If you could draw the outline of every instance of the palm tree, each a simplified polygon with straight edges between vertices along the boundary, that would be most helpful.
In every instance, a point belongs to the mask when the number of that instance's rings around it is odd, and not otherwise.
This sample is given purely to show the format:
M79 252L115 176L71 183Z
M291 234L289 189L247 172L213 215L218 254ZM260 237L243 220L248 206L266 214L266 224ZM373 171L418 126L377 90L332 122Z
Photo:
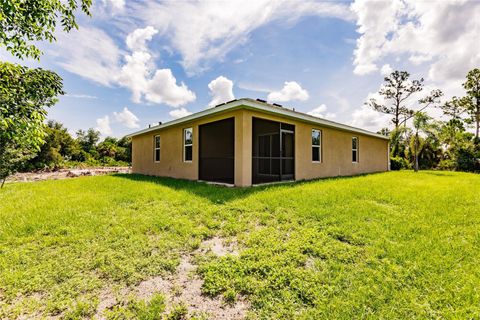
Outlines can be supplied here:
M413 118L413 125L415 130L414 141L414 157L415 161L414 166L414 170L416 173L419 169L419 133L427 131L429 126L429 121L431 118L424 112L419 112L421 111L417 112L416 112Z

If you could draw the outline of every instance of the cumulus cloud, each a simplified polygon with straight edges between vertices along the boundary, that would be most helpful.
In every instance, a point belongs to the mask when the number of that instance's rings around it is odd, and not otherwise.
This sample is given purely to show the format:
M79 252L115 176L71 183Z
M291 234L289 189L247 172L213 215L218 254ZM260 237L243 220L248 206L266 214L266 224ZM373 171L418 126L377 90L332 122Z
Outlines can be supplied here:
M154 35L158 33L158 30L157 30L151 26L147 26L146 28L141 29L137 29L128 35L126 39L126 43L127 47L133 51L145 51L147 50L146 46L146 42L151 40Z
M112 130L110 126L110 119L108 115L105 116L97 119L96 122L97 125L95 129L99 131L102 135L110 135L112 132Z
M253 31L264 25L273 21L282 21L282 23L293 23L305 16L318 16L333 17L346 20L353 21L354 17L347 4L341 3L312 1L264 0L252 1L232 0L227 2L211 1L166 1L162 2L146 1L131 4L135 18L142 20L147 25L151 25L168 38L172 47L181 54L183 67L191 74L205 69L211 61L219 61L236 46L245 42Z
M130 89L132 93L132 101L136 103L142 102L142 97L146 90L148 82L148 78L151 68L151 55L146 52L135 52L130 55L125 56L125 63L122 67L117 80L119 84Z
M139 126L139 120L136 115L131 112L127 107L123 107L125 108L120 112L114 112L113 114L115 121L116 121L122 124L128 128L138 128Z
M229 79L223 76L220 76L215 79L211 81L208 85L212 99L209 104L209 107L212 107L221 103L233 100L234 99L233 88L233 82Z
M149 26L142 29L136 29L126 37L126 44L134 53L125 56L126 64L122 67L119 79L121 84L131 89L132 93L132 100L137 103L141 102L143 97L147 102L159 103L163 103L173 107L178 107L183 105L196 99L196 95L183 83L178 84L170 69L155 69L155 65L152 56L148 50L146 43L158 32L155 28Z
M303 89L297 82L293 81L285 81L283 89L269 93L267 98L269 101L273 101L284 102L293 100L306 101L309 97L307 90Z
M178 85L170 69L158 69L153 77L147 82L147 86L145 92L145 96L146 100L157 103L164 103L170 106L175 107L183 105L196 99L196 95L191 91L188 88L183 82Z
M178 84L176 79L170 69L157 69L152 55L147 47L147 43L158 31L151 26L135 30L126 36L126 46L131 51L127 53L120 50L109 36L100 29L81 26L81 32L72 33L72 38L66 38L58 44L60 49L56 54L60 57L60 65L67 70L98 83L109 86L117 85L129 89L132 93L132 102L139 103L144 101L154 103L163 103L173 107L178 107L195 100L197 96L182 82ZM75 45L82 42L81 46Z
M327 112L327 107L325 104L321 104L321 105L315 108L308 112L306 113L308 114L317 117L321 118L332 119L336 117L336 114L329 112Z
M354 53L354 73L359 74L366 74L378 70L377 64L385 58L406 56L413 65L428 64L428 78L434 81L447 82L464 78L466 73L471 69L480 64L480 53L476 50L472 50L472 44L477 43L480 32L480 24L478 20L480 13L480 1L436 1L433 10L431 2L410 0L374 1L357 0L350 6L357 16L357 31L361 34Z
M189 115L193 113L184 108L177 108L179 109L175 109L169 112L169 115L174 118L181 118Z

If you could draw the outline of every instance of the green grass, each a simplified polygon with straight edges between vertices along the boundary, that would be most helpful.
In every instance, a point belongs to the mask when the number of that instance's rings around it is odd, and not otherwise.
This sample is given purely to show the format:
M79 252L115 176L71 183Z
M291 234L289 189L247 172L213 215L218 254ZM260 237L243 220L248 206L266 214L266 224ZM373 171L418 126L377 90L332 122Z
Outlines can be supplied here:
M480 175L445 172L391 172L381 174L243 189L232 189L191 182L131 175L87 177L70 180L7 184L0 192L0 318L14 318L23 313L39 316L61 315L65 318L88 318L94 316L101 289L110 286L129 286L155 275L168 275L174 272L182 254L192 252L202 240L213 236L236 237L240 247L240 255L219 257L208 255L200 259L198 272L204 280L203 293L214 296L222 295L230 302L240 293L252 303L252 317L277 319L302 318L344 318L480 318ZM159 295L157 303L137 301L111 310L112 318L153 319L165 309L163 298Z

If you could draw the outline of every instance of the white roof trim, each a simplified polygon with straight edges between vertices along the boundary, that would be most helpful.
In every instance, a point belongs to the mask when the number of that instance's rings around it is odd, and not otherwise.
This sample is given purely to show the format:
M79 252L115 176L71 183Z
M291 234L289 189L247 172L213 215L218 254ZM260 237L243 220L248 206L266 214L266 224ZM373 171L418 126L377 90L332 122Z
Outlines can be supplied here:
M388 140L389 138L383 135L372 132L362 129L320 118L288 109L283 107L280 107L247 98L241 98L227 103L192 114L188 116L167 122L163 124L144 129L128 135L126 137L132 137L146 133L189 122L200 118L215 114L242 108L261 111L272 114L283 116L287 118L298 120L322 126L365 135Z

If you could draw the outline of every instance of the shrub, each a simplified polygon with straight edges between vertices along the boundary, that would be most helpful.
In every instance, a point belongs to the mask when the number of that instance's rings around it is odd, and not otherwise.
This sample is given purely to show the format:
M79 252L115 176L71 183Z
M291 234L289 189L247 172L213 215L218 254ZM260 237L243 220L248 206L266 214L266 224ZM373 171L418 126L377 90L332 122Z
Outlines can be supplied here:
M397 156L398 157L391 157L390 160L390 169L393 170L407 169L409 167L408 164L407 160L401 157Z
M444 159L439 162L438 169L443 170L454 170L456 166L456 164L455 160L451 159Z

